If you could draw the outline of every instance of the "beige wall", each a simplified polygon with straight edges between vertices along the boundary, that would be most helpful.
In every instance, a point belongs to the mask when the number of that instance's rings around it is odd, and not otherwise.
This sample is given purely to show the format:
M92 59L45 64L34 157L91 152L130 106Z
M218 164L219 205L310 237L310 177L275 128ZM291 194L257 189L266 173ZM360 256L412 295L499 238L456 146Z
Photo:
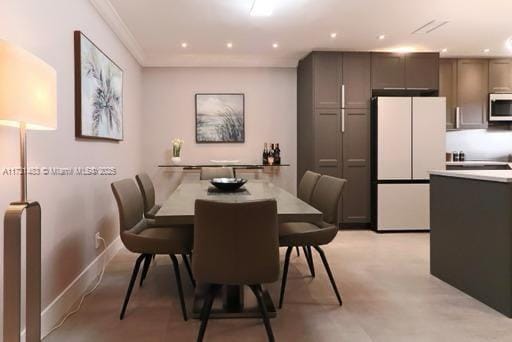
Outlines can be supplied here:
M91 176L33 176L29 178L29 198L40 202L43 210L42 226L43 280L43 309L51 302L91 263L101 250L95 250L94 234L99 231L110 243L118 234L117 211L109 185L113 180L132 176L143 169L155 179L158 201L166 197L183 177L181 172L169 172L155 167L161 163L169 163L170 139L181 136L185 141L183 162L206 162L212 159L238 159L244 162L255 163L260 162L263 142L280 142L284 161L293 165L278 172L259 173L257 177L271 179L291 192L295 192L296 184L296 70L276 68L158 68L142 69L99 16L88 0L50 0L46 1L4 0L0 3L0 38L21 46L44 60L56 69L58 77L58 131L33 131L28 133L28 154L29 166L73 167L78 166L112 166L117 168L118 175L109 177ZM73 30L81 30L119 65L124 71L124 141L117 143L74 139L74 83ZM245 92L246 108L246 142L242 144L195 144L194 95L198 92ZM0 169L19 165L18 133L16 129L0 126ZM0 210L19 197L19 178L0 174ZM2 284L3 230L3 220L0 220L0 284ZM195 178L197 173L185 175ZM2 293L0 287L0 307Z
M269 173L259 174L258 177L271 177L274 182L291 192L295 192L296 182L296 69L292 68L145 68L143 72L143 108L142 113L144 120L142 144L143 151L142 156L143 168L150 174L157 186L157 200L161 200L169 194L182 178L182 173L158 169L156 165L170 162L170 141L174 138L179 137L185 140L182 163L207 162L212 159L221 160L238 160L249 163L261 163L263 142L280 142L284 163L290 163L291 167L282 168L280 172L275 174ZM245 93L245 114L246 142L242 144L195 144L195 105L194 94L199 93L216 93ZM196 173L186 177L197 177Z
M35 176L29 178L29 198L40 202L42 206L43 309L96 257L100 250L95 250L94 234L98 231L110 242L116 237L118 230L115 203L108 184L115 179L135 174L140 168L140 121L141 69L97 13L88 0L50 0L46 1L2 0L0 4L0 38L21 46L43 59L57 70L58 80L58 131L33 131L28 133L28 158L30 166L115 166L120 174L115 177L91 177ZM82 31L111 57L124 71L124 127L125 141L118 143L91 141L77 141L74 136L74 90L73 29ZM18 165L18 138L16 129L0 126L0 168ZM0 211L6 208L9 202L19 199L19 179L0 175ZM0 234L0 245L3 246L3 233ZM3 232L3 218L0 222L0 231Z

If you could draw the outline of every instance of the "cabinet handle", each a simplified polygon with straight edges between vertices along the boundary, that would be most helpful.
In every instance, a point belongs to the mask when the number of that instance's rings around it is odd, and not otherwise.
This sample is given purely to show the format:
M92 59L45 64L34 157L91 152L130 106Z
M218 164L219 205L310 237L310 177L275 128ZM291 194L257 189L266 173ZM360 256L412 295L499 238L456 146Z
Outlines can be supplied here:
M387 90L404 90L407 88L401 87L385 87L382 89Z
M345 108L345 86L343 83L341 86L342 100L341 98L342 103L341 101L341 107L344 108Z
M458 129L460 128L460 107L456 107L455 112L455 128Z
M419 87L409 87L406 89L411 90L430 90L433 88Z
M343 134L345 131L345 109L342 109L341 114L341 130Z

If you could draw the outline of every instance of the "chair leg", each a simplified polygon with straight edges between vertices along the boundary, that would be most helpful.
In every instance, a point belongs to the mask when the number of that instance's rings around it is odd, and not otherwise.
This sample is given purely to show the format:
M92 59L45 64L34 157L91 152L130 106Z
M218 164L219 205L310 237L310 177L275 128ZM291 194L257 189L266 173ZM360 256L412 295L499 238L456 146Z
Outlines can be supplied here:
M181 254L182 258L188 273L189 277L194 288L196 287L196 283L194 278L193 275L188 258L186 254Z
M197 339L197 342L202 342L205 332L208 321L211 311L214 300L219 287L218 285L209 285L206 297L205 297L202 309L200 315L201 323Z
M180 273L178 261L175 255L170 255L170 257L172 261L177 285L182 312L184 320L187 321L188 319L187 315L187 311L185 302L184 297L182 285Z
M281 288L280 295L279 304L279 308L282 308L283 301L286 284L290 257L293 247L291 247L291 246L287 248L285 256L284 268L283 271Z
M315 275L315 271L312 256L311 251L309 246L303 246L303 250L306 258L307 263L311 273L311 275L314 279Z
M325 255L324 251L318 246L313 246L317 251L320 255L325 268L330 280L331 284L333 288L337 298L340 306L342 306L342 300L337 288L336 284Z
M262 315L263 320L267 334L268 340L269 342L273 342L275 341L268 315L267 309L263 300L262 294L262 290L261 285L257 284L259 285L251 285L249 286L254 294L257 300L260 311Z
M131 295L132 290L139 271L140 265L143 259L145 259L147 255L145 254L141 254L136 260L132 273L132 274L127 291L125 297L120 315L120 320L123 320L127 306L128 303Z
M148 254L145 258L140 280L140 282L139 286L142 287L144 281L147 275L151 262L152 259L154 255L152 255Z

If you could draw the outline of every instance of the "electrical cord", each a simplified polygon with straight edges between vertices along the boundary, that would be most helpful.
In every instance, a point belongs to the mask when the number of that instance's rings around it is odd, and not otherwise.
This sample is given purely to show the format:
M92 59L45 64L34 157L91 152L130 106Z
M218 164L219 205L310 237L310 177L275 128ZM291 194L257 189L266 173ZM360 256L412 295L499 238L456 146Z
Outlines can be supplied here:
M105 260L100 274L98 280L92 289L87 292L82 296L80 300L77 308L67 313L57 325L53 327L43 339L43 340L50 335L55 331L61 327L69 317L75 314L80 310L85 298L92 294L98 287L101 283L106 269L107 262ZM106 241L101 237L97 237L102 241L104 248L104 252L105 252L107 248Z

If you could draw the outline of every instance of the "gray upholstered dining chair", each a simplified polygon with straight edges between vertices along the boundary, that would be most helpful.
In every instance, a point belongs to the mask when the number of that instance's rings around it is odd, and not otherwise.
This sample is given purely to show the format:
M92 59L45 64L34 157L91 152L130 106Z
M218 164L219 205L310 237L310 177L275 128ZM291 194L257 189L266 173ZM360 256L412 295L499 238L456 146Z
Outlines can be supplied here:
M279 228L279 238L280 246L287 247L283 272L279 304L280 309L282 306L287 278L290 256L293 247L300 246L309 248L311 254L311 246L318 252L321 258L340 306L342 305L342 301L324 252L320 246L330 243L336 236L338 231L337 220L338 207L344 185L346 180L329 176L322 175L318 181L313 191L311 198L311 205L323 213L323 221L316 224L305 222L282 223ZM310 253L308 262L312 262L312 256Z
M126 310L142 261L144 261L144 268L141 276L141 280L145 277L150 264L152 255L161 254L165 254L170 256L173 266L176 279L179 297L184 320L187 320L187 313L184 299L179 266L176 254L186 255L191 252L193 244L193 229L189 226L163 227L155 227L150 224L151 221L143 217L143 200L135 182L131 179L126 179L110 184L118 206L120 219L120 236L123 243L129 251L140 254L136 260L125 298L123 304L120 315L121 320L124 318Z
M161 207L160 205L155 204L155 191L153 183L150 177L145 173L141 173L136 175L136 180L139 188L142 195L144 207L144 217L150 220L149 223L155 226L154 220L156 214ZM182 256L183 260L192 282L195 287L195 282L193 278L189 261L188 256L183 254ZM149 270L149 262L145 262L143 268L142 275L140 279L140 286L142 286L145 279ZM192 232L194 226L190 225L189 228ZM155 255L152 255L152 258L155 258Z
M309 204L310 204L313 191L321 175L312 171L307 170L302 177L298 187L297 194L298 198ZM309 267L312 275L314 278L315 274L310 247L303 246L304 253ZM297 255L300 256L299 247L296 245Z
M248 285L256 297L266 330L269 341L274 341L266 307L262 295L261 283L269 283L277 281L279 277L279 253L277 207L276 200L266 200L241 203L232 203L197 200L195 204L194 247L194 257L192 262L193 272L198 282L208 285L208 293L204 302L201 314L201 325L197 340L202 341L215 296L222 285Z
M210 180L214 178L233 178L235 177L235 173L233 168L231 167L202 167L200 173L200 180Z
M144 207L144 216L147 218L154 219L156 214L161 206L156 204L155 203L155 191L153 183L150 178L146 173L141 173L136 175L136 180L140 190L142 194Z
M308 170L302 177L298 187L297 196L298 198L307 203L310 203L312 194L315 187L317 183L321 176L320 174Z

